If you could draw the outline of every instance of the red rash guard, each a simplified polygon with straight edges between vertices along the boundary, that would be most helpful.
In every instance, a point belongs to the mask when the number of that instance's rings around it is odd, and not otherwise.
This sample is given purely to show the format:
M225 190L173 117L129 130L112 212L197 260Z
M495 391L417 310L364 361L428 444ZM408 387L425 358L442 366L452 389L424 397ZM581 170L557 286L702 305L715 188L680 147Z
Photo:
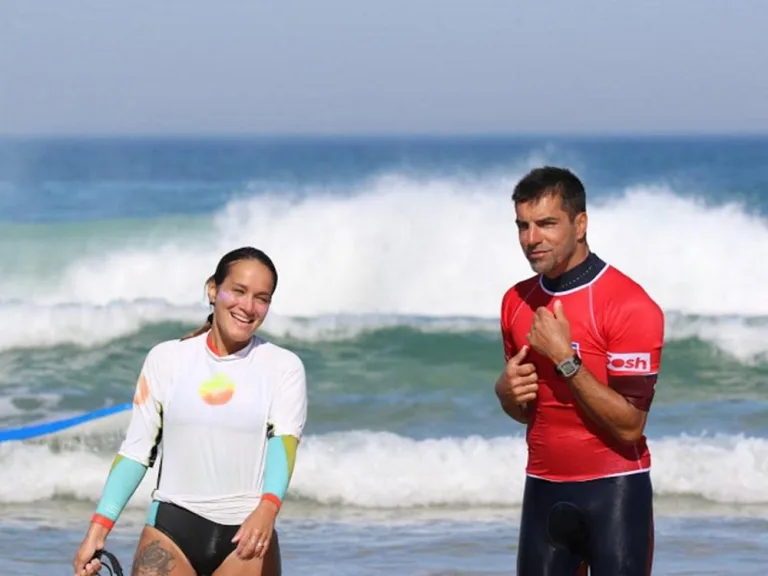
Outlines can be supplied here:
M553 282L539 275L520 282L507 291L502 299L501 328L505 353L507 360L528 342L526 338L536 309L542 306L552 310L555 299L561 300L564 313L570 324L574 350L597 381L612 388L639 409L647 411L650 407L661 359L664 335L664 315L661 309L635 281L591 253L586 261ZM580 481L647 470L652 462L645 437L632 445L623 444L612 438L607 431L600 429L578 405L567 381L556 374L552 362L529 347L524 363L532 362L536 367L539 388L537 399L528 405L529 420L527 426L528 460L526 471L529 475L555 481Z

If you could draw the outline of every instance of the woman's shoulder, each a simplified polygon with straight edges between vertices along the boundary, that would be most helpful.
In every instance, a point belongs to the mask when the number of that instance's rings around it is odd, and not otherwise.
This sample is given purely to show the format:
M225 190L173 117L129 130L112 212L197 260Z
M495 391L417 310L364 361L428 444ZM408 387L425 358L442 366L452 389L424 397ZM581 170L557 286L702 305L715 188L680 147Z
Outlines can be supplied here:
M193 350L198 347L196 341L200 336L182 340L177 338L164 340L156 343L151 347L147 353L147 361L157 364L173 364L180 358L188 354Z

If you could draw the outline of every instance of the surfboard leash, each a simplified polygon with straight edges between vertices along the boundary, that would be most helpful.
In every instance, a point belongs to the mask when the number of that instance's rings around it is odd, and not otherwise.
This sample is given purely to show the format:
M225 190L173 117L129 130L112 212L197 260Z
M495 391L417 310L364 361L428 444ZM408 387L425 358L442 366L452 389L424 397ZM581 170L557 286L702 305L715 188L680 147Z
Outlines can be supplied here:
M115 555L104 549L96 551L93 558L100 560L102 563L102 567L107 569L109 576L124 576L122 567ZM108 564L103 562L105 557L109 562Z

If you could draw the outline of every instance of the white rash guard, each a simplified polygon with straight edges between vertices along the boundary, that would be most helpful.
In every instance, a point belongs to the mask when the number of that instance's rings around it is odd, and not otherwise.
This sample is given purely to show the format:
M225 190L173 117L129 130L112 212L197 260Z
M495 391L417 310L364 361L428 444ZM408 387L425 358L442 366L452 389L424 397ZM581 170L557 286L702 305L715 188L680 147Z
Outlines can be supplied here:
M153 499L174 503L214 522L231 525L240 525L259 503L262 492L269 426L274 436L290 435L300 439L306 422L307 400L305 368L299 357L292 352L255 336L247 347L232 355L219 357L207 345L207 333L184 341L172 340L155 345L147 354L138 382L130 424L118 454L150 467L162 447L157 486L153 493Z

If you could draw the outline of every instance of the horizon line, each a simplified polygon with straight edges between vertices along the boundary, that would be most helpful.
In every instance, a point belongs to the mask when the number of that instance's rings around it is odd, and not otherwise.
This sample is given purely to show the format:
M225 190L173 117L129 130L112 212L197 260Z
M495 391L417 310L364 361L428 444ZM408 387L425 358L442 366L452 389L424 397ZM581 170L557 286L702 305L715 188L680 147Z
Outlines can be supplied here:
M102 140L106 139L125 140L204 140L290 139L323 140L402 139L540 139L544 138L575 139L668 139L691 138L768 138L768 130L760 131L607 131L505 131L445 132L423 131L381 132L369 131L323 132L319 131L297 132L290 131L278 132L216 132L212 131L160 132L101 132L18 132L0 133L0 140Z

